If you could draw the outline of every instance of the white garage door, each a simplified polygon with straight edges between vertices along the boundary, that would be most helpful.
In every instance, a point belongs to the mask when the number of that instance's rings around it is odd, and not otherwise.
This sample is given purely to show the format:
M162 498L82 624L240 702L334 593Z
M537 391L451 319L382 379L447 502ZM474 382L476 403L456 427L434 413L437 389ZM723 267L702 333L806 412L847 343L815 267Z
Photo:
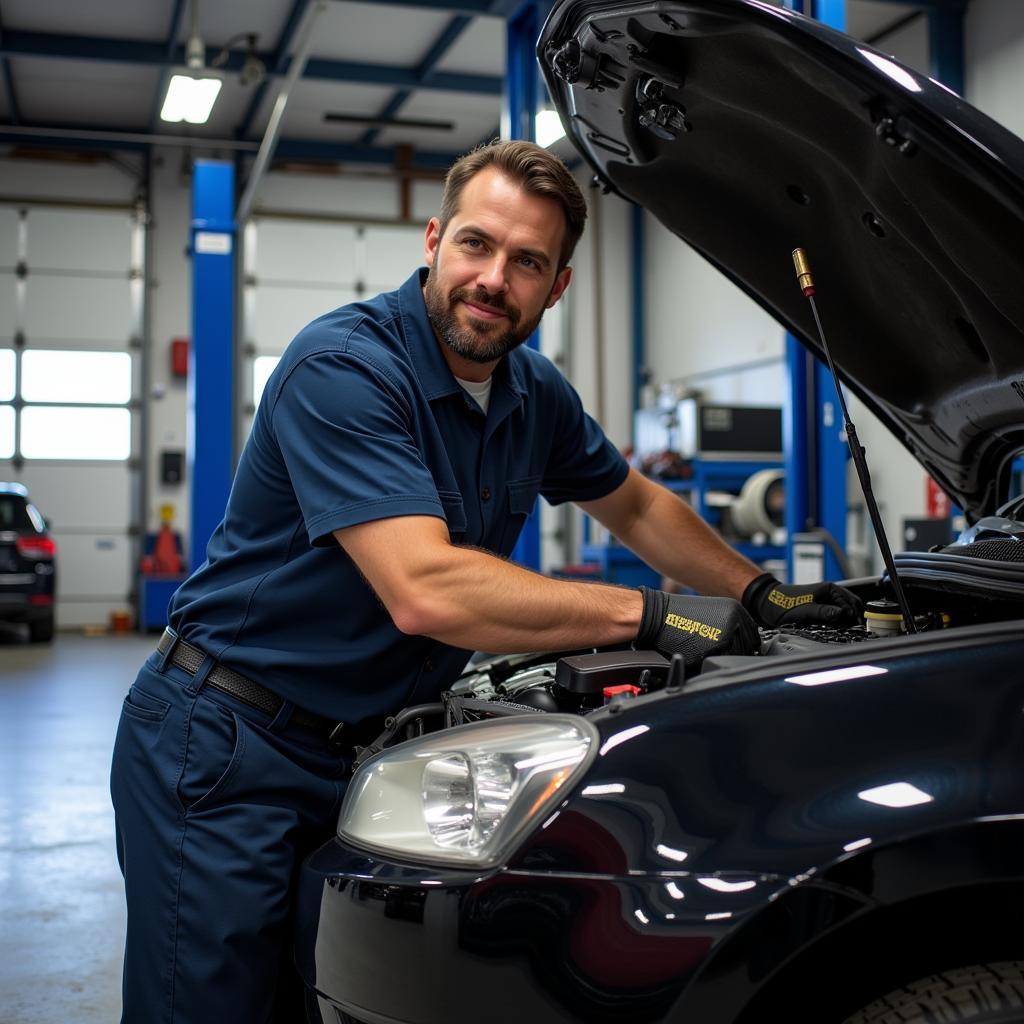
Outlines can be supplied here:
M144 220L132 210L41 206L0 206L0 478L22 482L50 524L58 552L57 620L60 627L107 623L111 609L130 607L132 584L138 552L131 524L137 520L139 431L136 409L140 393L144 282Z
M343 304L399 287L414 269L423 263L424 226L368 224L314 221L265 216L253 218L246 227L244 251L245 277L242 330L243 347L240 365L242 403L239 436L244 442L251 428L252 417L267 379L285 348L301 328L315 318Z

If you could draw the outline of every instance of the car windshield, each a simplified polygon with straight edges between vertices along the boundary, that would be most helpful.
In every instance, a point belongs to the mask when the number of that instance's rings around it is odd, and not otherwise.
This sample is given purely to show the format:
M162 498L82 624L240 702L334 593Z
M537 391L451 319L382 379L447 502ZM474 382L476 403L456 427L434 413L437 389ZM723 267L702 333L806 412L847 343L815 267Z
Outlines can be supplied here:
M0 494L0 531L11 530L36 530L27 510L25 499L18 495Z

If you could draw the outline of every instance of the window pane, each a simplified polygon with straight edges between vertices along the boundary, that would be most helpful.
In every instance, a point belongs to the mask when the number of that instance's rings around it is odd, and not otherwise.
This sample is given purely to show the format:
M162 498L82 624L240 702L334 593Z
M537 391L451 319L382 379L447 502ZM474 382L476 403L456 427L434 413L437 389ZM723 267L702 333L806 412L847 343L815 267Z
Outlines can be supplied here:
M23 352L21 394L26 402L68 402L96 404L112 404L127 403L131 397L131 358L128 353L43 350Z
M269 377L278 364L280 357L276 356L257 356L253 364L253 406L258 406Z
M96 409L38 406L25 408L21 414L21 453L25 458L52 459L85 459L126 460L130 454L131 430L130 412L126 409Z
M0 406L0 458L12 458L14 454L14 436L15 416L13 406Z
M9 401L14 398L15 390L15 352L10 349L2 349L0 353L0 401Z

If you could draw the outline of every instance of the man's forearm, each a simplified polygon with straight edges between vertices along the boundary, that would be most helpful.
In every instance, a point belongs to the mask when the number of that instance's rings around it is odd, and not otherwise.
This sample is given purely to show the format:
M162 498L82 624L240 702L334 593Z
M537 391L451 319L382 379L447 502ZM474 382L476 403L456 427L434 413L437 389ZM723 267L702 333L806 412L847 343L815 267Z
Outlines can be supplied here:
M739 599L748 583L763 571L732 548L684 502L667 489L651 483L650 500L643 515L634 519L628 529L617 535L619 540L660 573L693 588L702 594L726 596Z
M423 573L419 581L425 601L407 621L398 623L407 632L417 632L459 647L502 653L569 649L625 643L635 638L641 620L642 598L638 590L620 587L549 579L475 548L450 548L448 556Z

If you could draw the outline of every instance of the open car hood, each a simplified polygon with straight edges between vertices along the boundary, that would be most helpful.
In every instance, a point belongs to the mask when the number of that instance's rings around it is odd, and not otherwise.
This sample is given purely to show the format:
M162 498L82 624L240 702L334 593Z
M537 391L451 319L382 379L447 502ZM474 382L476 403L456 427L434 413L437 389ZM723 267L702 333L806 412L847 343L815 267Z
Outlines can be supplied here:
M676 0L672 2L563 1L556 4L537 43L541 66L570 138L601 179L619 195L643 206L738 285L815 353L821 355L810 307L797 286L790 254L798 246L805 247L817 280L818 302L833 357L843 381L896 435L971 519L993 512L1008 491L1012 457L1024 448L1024 142L942 86L839 32L787 10L753 0Z

